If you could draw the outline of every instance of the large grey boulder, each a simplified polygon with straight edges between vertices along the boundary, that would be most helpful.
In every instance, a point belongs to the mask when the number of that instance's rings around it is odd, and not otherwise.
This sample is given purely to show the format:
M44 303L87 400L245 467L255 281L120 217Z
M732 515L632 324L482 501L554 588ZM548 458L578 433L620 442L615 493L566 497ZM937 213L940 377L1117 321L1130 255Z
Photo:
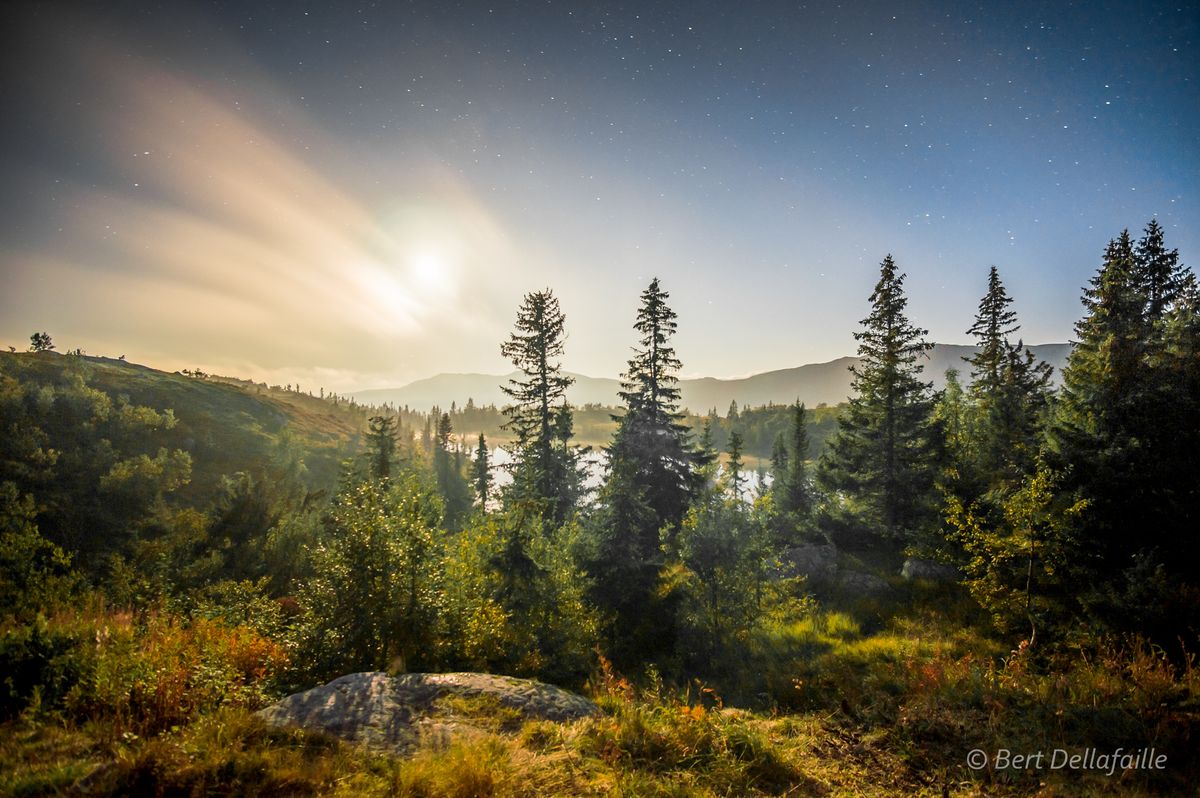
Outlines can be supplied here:
M343 676L324 685L289 696L257 713L273 725L293 725L327 732L350 741L403 752L416 746L424 733L472 726L469 718L460 724L446 717L447 697L481 698L517 712L521 718L567 721L595 714L599 709L588 699L557 687L526 679L477 673L407 674L392 676L382 672L365 672Z
M956 581L962 576L956 567L925 559L909 558L903 564L900 575L906 580L920 579L936 582L951 582Z
M836 547L831 543L795 546L787 549L780 553L780 575L785 578L801 576L813 581L828 581L833 579L837 572L838 566L837 560L838 552Z
M891 592L891 585L883 578L874 574L858 571L846 571L840 575L837 584L839 590L846 594L868 597L882 596Z

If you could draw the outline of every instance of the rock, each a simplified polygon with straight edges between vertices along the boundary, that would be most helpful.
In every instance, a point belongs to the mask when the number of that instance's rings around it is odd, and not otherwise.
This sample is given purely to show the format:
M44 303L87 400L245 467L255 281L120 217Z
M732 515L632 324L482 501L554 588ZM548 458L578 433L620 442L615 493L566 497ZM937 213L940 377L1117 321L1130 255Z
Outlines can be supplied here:
M788 548L780 554L781 576L785 578L801 576L814 581L832 580L837 572L837 548L831 543L816 545L805 545Z
M260 717L274 725L294 725L327 732L350 741L402 752L415 747L426 729L443 733L447 730L471 726L470 719L446 718L440 699L456 696L494 700L502 706L516 711L523 718L567 721L595 714L599 709L588 699L557 687L526 679L477 673L407 674L392 676L382 672L365 672L343 676L325 685L289 696L259 712Z
M838 586L840 590L849 593L867 596L875 596L891 592L891 586L886 580L874 574L856 571L843 572L838 580Z
M954 582L960 578L961 574L956 567L925 559L909 558L903 564L900 574L906 580L920 579L936 582Z

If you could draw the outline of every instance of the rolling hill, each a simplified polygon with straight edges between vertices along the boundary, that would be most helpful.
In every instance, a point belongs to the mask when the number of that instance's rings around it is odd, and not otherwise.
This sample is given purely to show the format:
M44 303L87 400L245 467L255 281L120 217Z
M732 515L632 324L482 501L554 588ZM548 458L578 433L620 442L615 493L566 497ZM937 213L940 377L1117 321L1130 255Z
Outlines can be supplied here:
M715 407L723 414L732 400L742 405L785 404L799 399L811 407L823 403L833 405L844 401L850 396L851 376L848 368L859 360L855 357L843 357L827 362L771 371L740 379L704 378L681 380L680 385L684 407L700 413ZM503 404L507 401L499 387L511 375L461 374L441 374L396 388L366 390L353 394L358 401L369 404L393 404L423 411L434 405L448 407L453 401L461 405L471 398L476 405ZM952 367L966 373L969 366L961 360L975 350L974 346L937 344L930 353L924 372L938 389L945 385L945 372ZM573 374L576 381L569 391L570 401L577 406L590 403L612 405L617 403L618 380ZM1071 348L1069 343L1050 343L1030 347L1036 356L1054 366L1056 382Z
M366 420L365 410L292 391L286 391L247 381L217 377L200 379L111 358L47 353L0 353L0 403L16 403L8 408L14 415L29 395L46 396L46 417L54 417L51 397L72 385L106 394L113 403L126 398L130 403L160 411L172 410L176 422L172 428L158 430L147 445L185 451L192 457L192 478L177 494L186 499L196 501L216 495L222 478L240 472L256 472L270 463L297 457L303 460L302 483L310 489L329 489L335 484L341 459L354 449ZM0 446L0 472L4 472L5 447Z

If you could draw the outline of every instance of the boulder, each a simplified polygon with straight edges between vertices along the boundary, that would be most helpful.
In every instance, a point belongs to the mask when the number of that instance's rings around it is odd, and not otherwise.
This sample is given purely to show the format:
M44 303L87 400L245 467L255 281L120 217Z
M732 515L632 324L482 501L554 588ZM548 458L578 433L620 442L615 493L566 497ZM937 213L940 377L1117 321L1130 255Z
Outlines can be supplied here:
M382 672L365 672L343 676L322 686L289 696L259 712L260 717L274 725L293 725L327 732L349 741L400 752L411 750L420 742L423 731L432 728L438 731L471 726L470 719L446 718L446 706L440 699L456 696L495 701L501 706L517 712L521 718L567 721L595 714L599 709L588 699L560 688L526 679L477 673L407 674L392 676Z
M921 579L936 582L951 582L956 581L962 576L956 567L925 559L909 558L903 564L900 574L906 580Z
M785 578L801 576L813 581L831 581L837 572L837 549L832 543L803 545L789 548L780 553L780 575Z
M884 579L874 574L857 571L848 571L841 574L837 583L839 590L845 593L863 596L877 596L891 592L891 585Z

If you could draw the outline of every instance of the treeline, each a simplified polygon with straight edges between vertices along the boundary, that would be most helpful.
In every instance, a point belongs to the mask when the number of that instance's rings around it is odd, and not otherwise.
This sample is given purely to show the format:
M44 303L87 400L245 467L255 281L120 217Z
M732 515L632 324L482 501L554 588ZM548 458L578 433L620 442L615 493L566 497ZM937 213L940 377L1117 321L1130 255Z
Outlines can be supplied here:
M1013 642L1052 646L1082 633L1132 630L1166 643L1195 643L1198 606L1195 461L1200 293L1153 221L1136 242L1125 232L1109 246L1089 287L1060 392L1020 340L1011 301L994 267L970 330L979 349L942 393L922 377L927 332L908 319L903 274L885 257L860 331L853 400L841 408L770 407L688 418L679 406L676 316L658 279L642 292L616 411L571 408L562 370L567 322L551 290L527 294L501 351L518 368L500 413L512 481L495 487L487 430L496 411L471 404L427 414L375 408L358 453L345 460L332 496L305 485L303 455L283 445L261 470L230 475L207 503L175 501L192 467L186 450L158 446L153 432L177 423L172 414L97 393L82 374L47 392L5 373L0 393L4 432L0 464L0 598L11 617L29 617L89 591L118 606L147 607L250 626L291 653L285 684L308 685L350 671L393 668L490 670L579 684L594 665L596 649L630 674L651 666L670 679L704 676L752 697L795 651L779 652L778 625L811 607L811 586L779 566L799 547L829 543L895 571L906 557L928 557L956 567L966 588ZM577 432L581 416L609 414L604 478L588 487ZM770 459L770 478L754 478L749 455Z

